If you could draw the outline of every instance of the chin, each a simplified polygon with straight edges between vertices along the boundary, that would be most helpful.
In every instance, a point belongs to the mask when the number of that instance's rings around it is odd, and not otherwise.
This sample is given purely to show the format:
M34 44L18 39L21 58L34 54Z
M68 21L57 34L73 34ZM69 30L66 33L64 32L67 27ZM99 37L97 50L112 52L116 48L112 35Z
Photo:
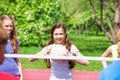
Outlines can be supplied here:
M9 33L11 32L7 31L8 34L11 34Z

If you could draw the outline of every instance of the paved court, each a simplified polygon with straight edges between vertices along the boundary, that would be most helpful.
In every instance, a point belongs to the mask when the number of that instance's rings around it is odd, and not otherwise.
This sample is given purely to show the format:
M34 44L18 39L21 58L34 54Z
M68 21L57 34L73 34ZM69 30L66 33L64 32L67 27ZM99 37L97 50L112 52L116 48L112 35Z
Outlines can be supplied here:
M50 70L48 69L39 69L41 70L37 69L38 70L34 69L36 70L32 69L25 69L24 68L23 73L24 80L48 80L49 78ZM90 71L86 71L74 70L73 72L74 76L74 80L97 80L99 73L100 72Z

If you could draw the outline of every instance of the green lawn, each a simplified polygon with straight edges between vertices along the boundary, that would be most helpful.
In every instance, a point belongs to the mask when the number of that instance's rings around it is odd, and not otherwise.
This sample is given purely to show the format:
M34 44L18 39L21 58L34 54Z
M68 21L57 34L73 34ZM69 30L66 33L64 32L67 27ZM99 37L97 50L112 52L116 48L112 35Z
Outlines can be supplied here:
M71 33L67 35L70 37L71 42L77 46L82 54L86 56L93 56L91 57L95 56L99 57L106 49L107 47L111 45L111 44L108 40L104 35L97 36L93 35L82 34L78 34L80 35ZM46 67L43 61L44 60L39 60L35 62L29 62L29 60L27 59L20 59L22 60L22 64L23 68L39 69L46 69ZM102 69L102 65L101 65L100 61L90 61L90 65L88 66L84 66L77 64L76 65L74 69L77 70L83 70L96 71L100 71ZM42 47L37 47L33 46L35 47L20 47L20 53L23 54L34 54L42 49L40 48Z

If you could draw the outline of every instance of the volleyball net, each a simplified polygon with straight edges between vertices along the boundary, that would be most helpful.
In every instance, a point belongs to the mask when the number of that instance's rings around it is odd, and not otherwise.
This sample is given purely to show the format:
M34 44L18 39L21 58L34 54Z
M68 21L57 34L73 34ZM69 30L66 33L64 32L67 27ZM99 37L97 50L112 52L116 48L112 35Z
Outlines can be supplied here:
M52 59L65 60L86 60L99 61L103 61L101 60L107 61L111 61L120 60L120 58L116 58L106 57L94 57L90 56L90 57L85 56L85 57L71 56L51 56L49 55L41 56L30 54L5 54L5 57L9 57L20 58L32 58L45 59Z
M120 58L103 57L98 57L86 56L82 57L72 56L49 56L51 55L40 56L32 54L5 54L5 57L22 58L21 59L35 58L42 59L50 59L65 60L89 60L90 64L90 65L86 67L87 66L78 65L77 67L81 68L79 69L81 70L73 70L74 74L74 80L97 80L99 75L99 73L103 68L100 62L104 60L105 61L111 62L116 60L120 60ZM25 80L48 80L49 76L50 73L46 71L47 70L49 69L43 70L39 71L33 70L34 71L25 70L23 71L24 79ZM28 64L35 65L37 64L35 63L28 63L27 66ZM39 68L41 68L40 66L40 62L39 64ZM38 60L41 61L43 60Z

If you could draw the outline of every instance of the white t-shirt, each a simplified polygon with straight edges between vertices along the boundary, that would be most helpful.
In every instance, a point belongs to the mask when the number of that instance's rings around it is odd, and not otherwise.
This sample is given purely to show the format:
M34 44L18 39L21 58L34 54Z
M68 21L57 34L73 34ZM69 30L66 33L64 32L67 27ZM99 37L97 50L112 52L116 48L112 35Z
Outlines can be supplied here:
M73 70L69 69L69 65L67 60L59 61L57 61L50 59L51 65L51 70L50 79L48 80L73 80L73 75L72 77L73 73L72 75L72 71ZM71 49L70 50L71 54L73 54L79 51L76 47L75 45L71 45Z
M118 50L116 49L118 49L118 45L112 45L111 47L112 51L111 54L112 52L112 57L115 58L117 58L118 54Z

